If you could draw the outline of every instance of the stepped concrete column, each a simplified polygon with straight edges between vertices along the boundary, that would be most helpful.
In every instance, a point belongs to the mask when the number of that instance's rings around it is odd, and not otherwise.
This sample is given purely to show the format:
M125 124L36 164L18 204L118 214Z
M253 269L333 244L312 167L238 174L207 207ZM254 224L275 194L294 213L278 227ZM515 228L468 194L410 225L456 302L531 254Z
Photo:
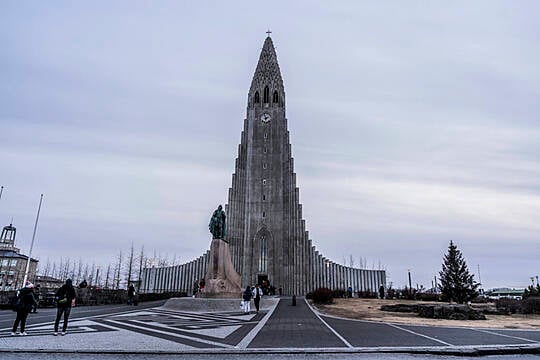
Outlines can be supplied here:
M224 298L236 298L240 297L242 291L241 286L241 277L236 271L232 262L228 243L222 239L218 239L214 238L211 243L210 254L208 258L207 271L205 277L205 297Z

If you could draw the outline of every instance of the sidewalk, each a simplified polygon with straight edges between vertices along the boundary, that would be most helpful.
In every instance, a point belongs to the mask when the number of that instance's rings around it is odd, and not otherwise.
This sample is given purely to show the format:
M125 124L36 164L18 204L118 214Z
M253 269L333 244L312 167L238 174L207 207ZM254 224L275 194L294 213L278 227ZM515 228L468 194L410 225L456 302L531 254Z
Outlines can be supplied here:
M273 314L266 324L249 345L249 348L325 348L347 347L343 341L338 338L310 309L303 298L297 299L297 306L292 306L292 298L281 299Z
M313 311L303 298L297 298L297 306L292 306L291 298L279 298L265 297L263 301L265 305L259 313L243 314L236 302L227 307L217 311L191 311L205 302L200 300L189 312L178 308L178 300L175 306L135 309L127 311L111 309L112 313L83 317L70 321L67 336L53 336L51 321L31 325L27 328L28 336L10 336L8 329L0 334L0 358L2 352L23 352L111 354L239 354L254 353L279 354L308 353L312 354L333 353L402 353L458 355L518 354L540 354L540 331L528 330L499 330L495 331L478 328L463 329L446 327L396 325L396 324L345 319L321 315Z

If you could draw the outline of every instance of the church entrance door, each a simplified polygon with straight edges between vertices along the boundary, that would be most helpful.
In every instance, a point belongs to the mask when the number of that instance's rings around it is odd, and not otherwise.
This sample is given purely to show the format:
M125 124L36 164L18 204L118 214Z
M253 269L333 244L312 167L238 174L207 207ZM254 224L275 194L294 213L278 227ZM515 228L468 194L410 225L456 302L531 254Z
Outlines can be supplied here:
M266 274L258 274L257 281L258 284L260 284L262 290L264 295L267 295L269 291L269 288L270 284L268 280L268 275Z

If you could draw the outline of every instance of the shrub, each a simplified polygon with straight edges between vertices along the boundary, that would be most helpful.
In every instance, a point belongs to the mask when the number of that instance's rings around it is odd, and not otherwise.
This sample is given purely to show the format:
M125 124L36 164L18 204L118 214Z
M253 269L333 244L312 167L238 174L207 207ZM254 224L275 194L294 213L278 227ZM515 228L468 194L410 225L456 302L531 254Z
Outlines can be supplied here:
M433 293L417 293L416 295L416 299L422 301L439 301L439 294Z
M359 298L378 298L378 294L377 292L369 291L358 291L357 294Z
M528 297L528 298L522 301L522 312L525 314L540 314L540 297Z
M496 309L504 311L507 314L513 314L521 312L522 308L522 304L521 300L514 299L508 298L501 298L495 301Z
M347 296L347 292L348 291L339 289L340 290L333 290L332 293L332 297L335 298L346 298Z
M326 288L317 288L313 293L312 298L314 302L314 303L321 304L331 304L333 303L333 299L332 292L330 289Z
M540 285L538 285L535 287L534 285L530 285L527 289L525 289L523 296L524 299L531 297L536 297L540 296Z

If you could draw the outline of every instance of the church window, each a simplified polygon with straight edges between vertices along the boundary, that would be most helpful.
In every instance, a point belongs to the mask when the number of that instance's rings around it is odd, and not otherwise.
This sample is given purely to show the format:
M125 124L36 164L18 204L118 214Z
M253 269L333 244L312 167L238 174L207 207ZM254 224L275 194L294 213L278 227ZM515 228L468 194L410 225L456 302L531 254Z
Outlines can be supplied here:
M264 153L267 153L267 147L265 146L263 150Z
M260 101L259 95L258 91L256 91L254 97L254 103L259 103Z
M264 194L263 196L263 201L267 200L266 199L266 196Z
M265 103L269 103L269 90L268 86L265 86L263 96L263 102Z
M263 179L262 181L263 185L266 185L266 179Z
M264 135L264 139L267 139L268 137L268 135L265 131Z
M267 163L263 163L263 169L267 169Z
M259 272L267 272L267 240L265 235L260 236L260 247L259 268Z
M265 212L263 210L262 215L263 219L265 216Z
M279 96L277 91L274 91L273 96L273 103L279 103Z

